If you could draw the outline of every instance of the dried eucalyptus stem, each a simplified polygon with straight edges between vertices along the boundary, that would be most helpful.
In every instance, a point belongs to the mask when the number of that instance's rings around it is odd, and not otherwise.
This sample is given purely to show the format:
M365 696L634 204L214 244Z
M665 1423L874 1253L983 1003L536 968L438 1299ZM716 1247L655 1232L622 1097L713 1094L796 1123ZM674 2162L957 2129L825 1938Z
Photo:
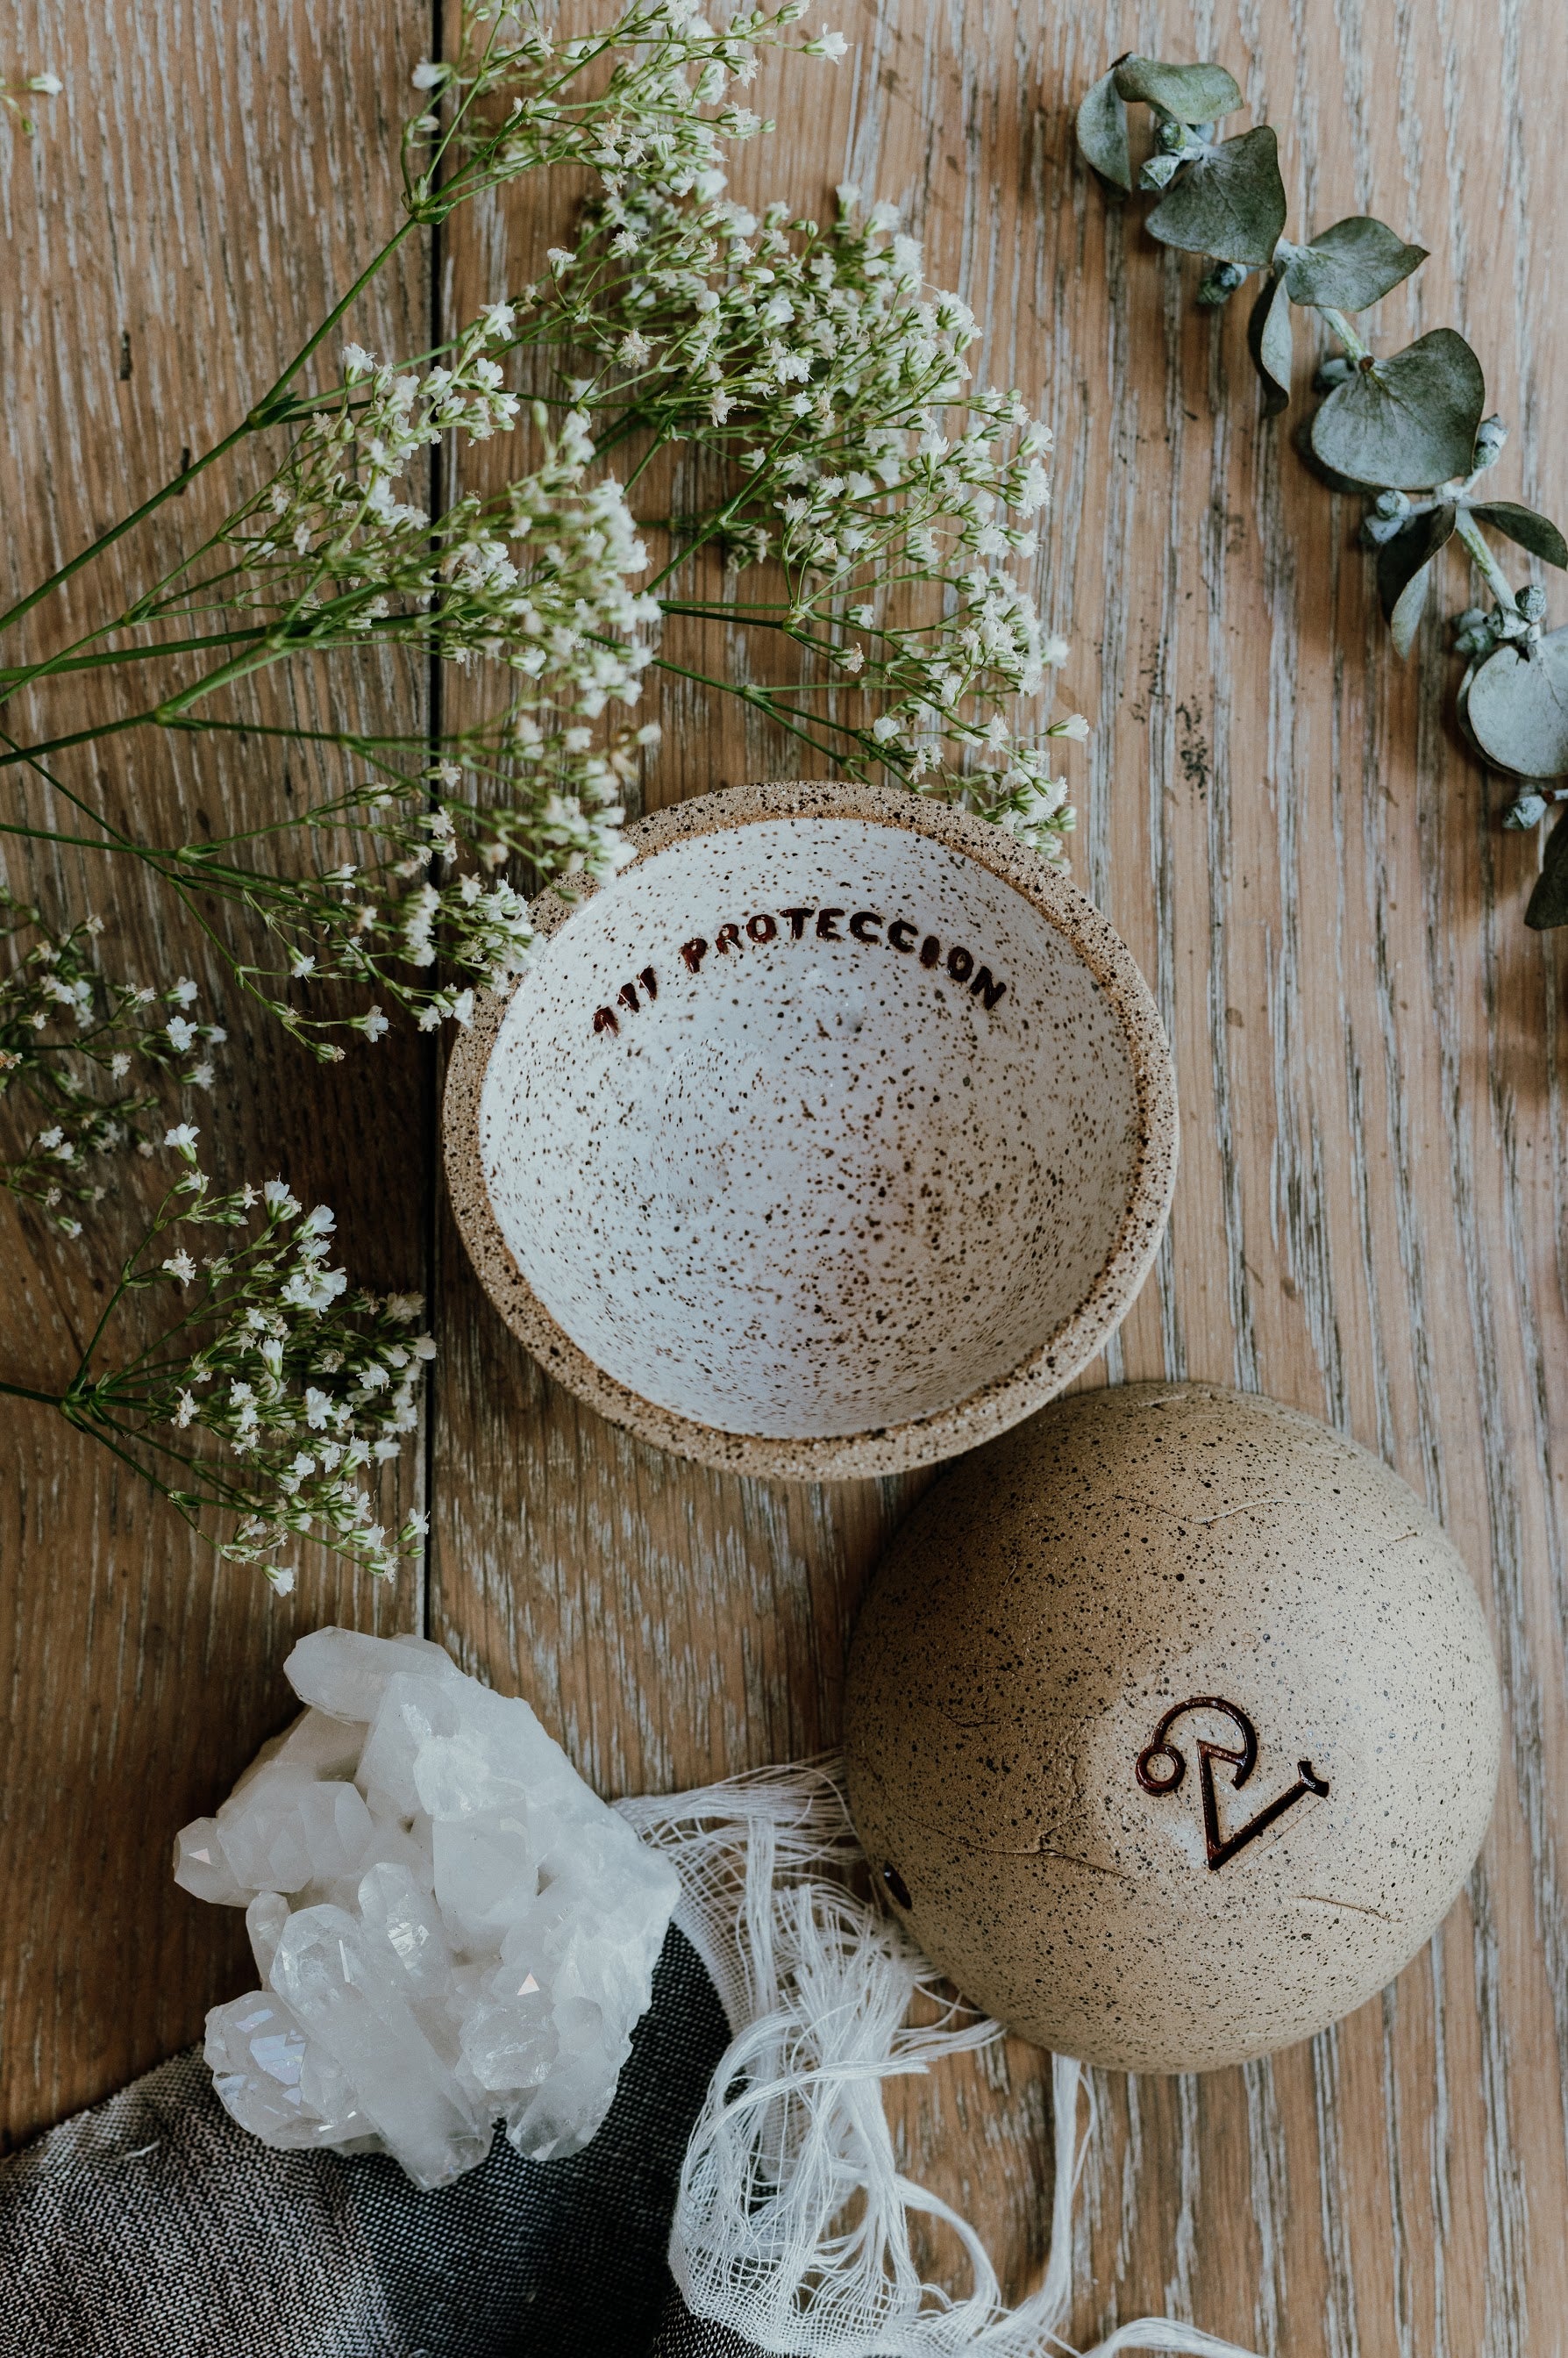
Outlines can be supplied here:
M1352 322L1426 260L1426 253L1370 216L1343 219L1302 245L1285 236L1287 208L1273 130L1266 124L1220 142L1214 125L1242 103L1231 75L1215 64L1173 64L1126 54L1090 89L1078 112L1079 147L1112 197L1134 188L1127 106L1148 108L1154 137L1135 186L1159 197L1145 223L1156 240L1208 259L1197 300L1222 305L1257 271L1264 275L1249 319L1248 345L1262 383L1265 416L1280 413L1291 400L1293 305L1316 312L1340 349L1317 367L1314 388L1324 396L1298 446L1330 486L1369 501L1362 537L1376 551L1379 596L1399 654L1413 646L1441 550L1456 539L1484 580L1493 603L1467 608L1455 619L1454 649L1469 660L1458 691L1457 716L1469 741L1488 763L1526 780L1503 823L1530 827L1568 791L1546 783L1568 775L1568 632L1545 633L1546 594L1534 583L1515 591L1485 534L1487 526L1552 566L1568 568L1568 545L1554 523L1524 505L1478 494L1507 438L1501 418L1487 415L1482 363L1456 330L1438 328L1386 359L1374 354ZM1555 830L1525 921L1540 929L1568 923L1568 824Z

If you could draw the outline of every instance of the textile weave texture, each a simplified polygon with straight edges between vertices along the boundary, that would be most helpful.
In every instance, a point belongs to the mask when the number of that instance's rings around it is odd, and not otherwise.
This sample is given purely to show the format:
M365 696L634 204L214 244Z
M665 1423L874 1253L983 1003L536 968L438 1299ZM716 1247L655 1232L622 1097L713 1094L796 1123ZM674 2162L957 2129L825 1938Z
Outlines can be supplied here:
M693 2124L731 2033L709 1974L683 1934L671 1930L610 2115L584 2153L544 2166L521 2160L499 2133L487 2161L448 2189L421 2193L386 2158L274 2153L239 2128L219 2104L199 2050L190 2049L0 2165L0 2358L757 2358L747 2344L690 2318L675 2291L665 2259L676 2181Z

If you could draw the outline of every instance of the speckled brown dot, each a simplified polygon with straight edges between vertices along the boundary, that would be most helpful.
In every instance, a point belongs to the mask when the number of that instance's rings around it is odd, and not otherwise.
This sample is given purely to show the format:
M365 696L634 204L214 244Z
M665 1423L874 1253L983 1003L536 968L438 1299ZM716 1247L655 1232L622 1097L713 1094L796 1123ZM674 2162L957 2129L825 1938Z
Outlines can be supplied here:
M978 1454L927 1494L880 1565L854 1638L845 1706L851 1801L860 1838L916 1939L969 1997L1040 2044L1112 2068L1169 2072L1230 2064L1311 2035L1373 1995L1416 1952L1450 1905L1478 1849L1491 1808L1501 1742L1498 1685L1480 1605L1463 1564L1437 1522L1385 1465L1322 1425L1276 1403L1204 1385L1141 1385L1074 1396ZM1205 1772L1212 1779L1214 1823L1206 1825Z

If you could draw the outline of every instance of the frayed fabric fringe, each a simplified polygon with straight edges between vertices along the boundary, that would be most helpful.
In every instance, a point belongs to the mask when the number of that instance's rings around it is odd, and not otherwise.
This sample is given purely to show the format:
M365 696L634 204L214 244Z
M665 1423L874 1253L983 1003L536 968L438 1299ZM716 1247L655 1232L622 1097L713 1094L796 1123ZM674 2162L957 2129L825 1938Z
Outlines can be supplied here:
M1048 2264L1039 2291L1009 2311L986 2250L970 2223L899 2172L882 2098L884 2082L1002 2038L1000 2025L952 2005L926 1958L851 1883L863 1862L849 1814L837 1758L763 1771L666 1799L644 1796L618 1805L644 1838L675 1865L684 1894L674 1919L707 1964L735 2035L711 2082L681 2174L669 2259L687 2308L779 2358L1059 2358L1071 2306L1073 2203L1093 2108L1093 2084L1074 2061L1054 2058L1055 2185ZM1251 2353L1177 2321L1147 2318L1122 2326L1086 2358L1138 2351L1184 2353L1186 2358L1251 2358ZM972 2288L961 2299L922 2281L910 2245L915 2213L942 2221L958 2236L969 2261ZM917 1996L944 2009L934 2028L907 2026Z

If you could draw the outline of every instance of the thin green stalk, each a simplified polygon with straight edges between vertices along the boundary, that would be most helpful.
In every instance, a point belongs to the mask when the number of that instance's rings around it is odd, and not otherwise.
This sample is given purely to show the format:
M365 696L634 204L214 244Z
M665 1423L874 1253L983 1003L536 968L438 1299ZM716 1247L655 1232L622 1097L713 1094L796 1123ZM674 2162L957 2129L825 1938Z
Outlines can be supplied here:
M367 734L360 731L320 730L245 720L235 721L204 717L199 719L177 718L169 726L192 731L211 731L297 740L304 742L330 744L364 754L365 759L371 759L371 749L381 747L411 747L424 751L429 741L424 734L412 733Z
M43 677L52 677L200 651L209 647L252 642L267 634L263 627L160 642L136 648L105 651L95 655L65 654L43 666L0 668L0 701ZM122 622L104 629L135 627Z
M184 492L194 479L238 446L250 433L267 430L280 421L273 410L284 393L370 283L421 222L412 214L383 245L244 419L208 450L32 590L0 616L0 633L7 630L175 496Z
M18 822L0 820L0 834L76 848L90 849L110 852L125 848L101 838L85 838L60 831L33 827Z
M58 1403L70 1424L106 1448L155 1492L178 1505L169 1486L145 1464L112 1437L110 1430L105 1429L106 1420L101 1420L90 1410L75 1412L68 1399ZM193 1462L182 1458L178 1461L197 1470ZM142 1435L129 1436L141 1443ZM188 1513L185 1520L192 1521Z
M734 604L671 600L660 600L660 610L666 615L679 615L719 621L746 621L772 614L788 614L794 611L791 601L737 601ZM783 627L776 623L759 622L759 627Z
M87 729L25 746L17 746L12 740L13 751L0 754L0 769L22 762L36 763L42 757L85 743L96 741L140 727L156 724L160 719L159 708L155 708Z
M8 629L102 554L189 484L194 476L213 464L239 444L253 427L249 417L217 444L105 532L17 601L0 617L0 633Z
M15 1397L48 1405L59 1410L64 1407L65 1396L52 1394L27 1386L0 1379L0 1395Z
M721 509L713 512L695 538L673 556L644 587L647 592L657 592L660 583L685 563L730 523L739 508L762 485L773 463L770 460L765 467L755 471Z
M655 659L655 667L738 698L761 710L776 724L829 758L843 750L840 746L822 743L773 706L770 690L709 676L660 656ZM843 728L840 734L854 737L858 733ZM823 725L835 726L831 721Z
M128 1291L130 1269L128 1264L123 1270L101 1314L88 1343L80 1358L77 1369L67 1392L68 1399L76 1394L85 1382L92 1357L113 1314ZM158 1233L163 1223L163 1214L169 1199L166 1194L143 1246L137 1248L138 1254L151 1238Z

